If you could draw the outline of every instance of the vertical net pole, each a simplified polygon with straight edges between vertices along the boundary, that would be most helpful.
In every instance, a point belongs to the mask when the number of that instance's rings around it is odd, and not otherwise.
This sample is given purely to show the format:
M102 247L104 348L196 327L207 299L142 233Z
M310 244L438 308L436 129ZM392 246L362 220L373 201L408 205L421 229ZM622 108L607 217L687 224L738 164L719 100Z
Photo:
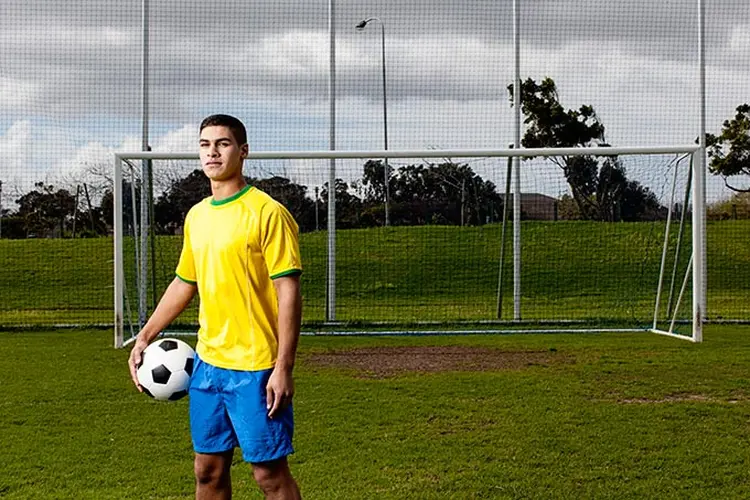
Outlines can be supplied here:
M139 270L140 262L140 256L141 248L139 236L139 220L137 202L137 190L136 185L139 181L137 175L135 166L126 160L130 168L130 206L131 228L133 240L134 252L134 261L133 265L135 280L135 288L136 292L140 289L141 277Z
M505 259L505 250L506 232L508 216L508 201L510 197L510 190L512 171L513 157L508 157L507 161L506 182L503 203L503 215L500 246L500 258L498 280L496 315L497 319L502 319L502 310L503 292L502 288L503 282L503 274Z
M114 343L115 348L121 348L124 342L123 335L123 301L124 293L123 248L122 185L122 160L115 155L114 166L113 213L114 249Z
M386 64L385 35L385 30L383 21L379 19L381 31L382 65L383 110L384 124L383 122L384 134L384 150L388 151L387 104ZM390 197L389 188L390 172L387 157L384 160L384 188L385 196L385 219L384 224L386 227L390 225L389 210Z
M705 205L706 119L705 68L705 9L704 0L698 0L699 6L699 48L699 69L700 121L698 158L694 163L693 228L693 250L694 254L693 269L693 313L692 317L693 329L693 341L702 342L702 326L706 311L705 274L706 267L705 254L706 249L705 234Z
M336 251L335 195L336 161L332 157L329 162L328 197L328 218L327 222L328 242L328 256L326 302L326 321L335 321L335 312L336 308L335 299L336 288L335 284L336 260ZM335 132L336 115L335 62L335 0L329 0L329 111L330 115L329 132L329 149L332 151L336 149Z
M514 267L514 320L521 321L521 234L520 230L521 210L520 161L515 161L515 180L513 202L513 245ZM514 122L514 146L516 150L520 149L521 109L520 54L520 0L513 0L513 7L514 18L513 22L515 70L513 88Z
M141 251L140 258L138 295L139 299L139 330L145 324L147 315L148 264L148 235L150 230L149 217L149 201L147 196L150 191L150 168L149 160L145 159L142 162L140 213L141 218L140 231L140 245ZM142 151L148 151L148 138L149 130L148 123L149 103L148 80L149 74L148 70L149 52L149 7L148 0L142 0L142 87L141 91L142 97Z
M157 291L156 268L156 236L154 228L152 227L155 222L155 212L153 187L154 183L153 178L153 160L148 160L148 170L149 174L148 187L149 187L147 200L148 202L148 220L151 221L149 234L148 232L151 271L150 275L151 293L151 310L155 310L158 298ZM152 150L149 145L148 151Z

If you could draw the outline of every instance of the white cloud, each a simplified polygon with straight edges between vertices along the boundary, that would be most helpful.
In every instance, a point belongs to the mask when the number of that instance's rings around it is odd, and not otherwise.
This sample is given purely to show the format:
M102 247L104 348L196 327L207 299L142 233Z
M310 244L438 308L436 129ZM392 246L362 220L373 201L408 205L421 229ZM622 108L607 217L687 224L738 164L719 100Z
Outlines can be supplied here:
M0 75L0 110L14 111L19 113L28 108L38 90L39 85L33 82L15 78L7 77Z
M3 184L2 189L2 206L8 208L13 200L19 197L23 192L20 188L30 164L29 159L30 146L32 132L30 121L23 120L14 123L0 135L0 158L2 158L2 167L0 167L0 180Z
M197 150L198 126L188 124L178 129L167 132L166 134L156 138L153 142L152 150L156 152L169 152L180 153ZM136 149L131 149L128 151L140 150L140 146Z
M742 24L732 27L730 36L729 47L733 55L737 56L741 60L737 62L743 62L747 63L747 55L750 54L750 23L746 24Z
M308 78L327 74L329 61L327 50L328 44L328 35L319 31L293 31L289 32L273 34L263 38L258 46L248 45L243 55L246 60L254 63L256 75L264 75L263 78L272 77L286 79Z
M9 171L20 170L27 165L28 161L27 155L29 150L28 146L31 136L31 124L27 119L13 123L0 137L0 156L3 160L3 169Z

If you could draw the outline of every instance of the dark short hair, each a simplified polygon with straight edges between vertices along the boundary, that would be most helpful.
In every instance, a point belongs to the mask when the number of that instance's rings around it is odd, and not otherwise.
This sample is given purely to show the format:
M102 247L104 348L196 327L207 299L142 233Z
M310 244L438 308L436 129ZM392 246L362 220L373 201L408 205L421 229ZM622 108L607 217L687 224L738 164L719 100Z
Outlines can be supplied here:
M201 123L199 132L200 131L209 126L223 126L229 128L239 145L243 145L247 143L247 135L245 126L240 120L232 116L224 114L216 114L206 117Z

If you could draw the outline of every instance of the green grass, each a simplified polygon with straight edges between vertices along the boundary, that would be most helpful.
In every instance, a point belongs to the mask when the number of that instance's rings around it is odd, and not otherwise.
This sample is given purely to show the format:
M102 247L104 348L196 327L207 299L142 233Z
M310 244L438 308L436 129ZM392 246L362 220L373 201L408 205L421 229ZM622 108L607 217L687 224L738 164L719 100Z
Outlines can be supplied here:
M479 321L495 319L500 248L500 229L499 225L463 228L442 226L400 227L341 231L337 232L337 319L350 322ZM522 317L529 320L610 320L642 324L651 318L663 238L664 223L625 223L565 222L524 222L522 229ZM112 240L107 238L87 240L0 240L0 325L51 325L63 323L110 323L112 319ZM750 246L750 221L720 221L708 225L708 314L714 318L746 318L750 317ZM312 323L325 320L327 233L320 232L301 235L304 275L305 322ZM156 296L172 278L181 243L180 237L157 237ZM505 320L513 317L511 247L506 250L503 310ZM126 273L131 311L136 310L132 240L126 240ZM677 281L680 285L689 253L683 250ZM183 315L182 322L195 322L195 306Z
M435 337L303 337L296 375L296 449L290 461L306 499L633 498L750 498L750 390L750 327L708 326L702 345L649 334L457 336ZM0 405L0 497L10 500L45 499L189 499L193 496L192 456L187 419L187 402L157 403L134 391L126 367L127 350L112 350L110 331L0 332L0 378L4 382ZM504 371L403 374L382 378L363 375L350 368L319 367L311 363L311 355L337 349L379 345L396 346L435 345L483 346L505 351L538 350L567 361ZM236 499L260 499L248 467L237 460L233 469Z

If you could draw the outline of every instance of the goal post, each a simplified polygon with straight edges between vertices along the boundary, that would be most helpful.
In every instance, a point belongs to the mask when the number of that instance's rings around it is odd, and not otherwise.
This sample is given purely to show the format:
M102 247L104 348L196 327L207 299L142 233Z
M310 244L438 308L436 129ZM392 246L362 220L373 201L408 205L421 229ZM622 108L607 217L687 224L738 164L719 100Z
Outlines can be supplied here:
M278 151L250 152L246 161L255 166L253 177L291 178L315 197L314 229L303 235L303 258L310 262L306 274L306 330L330 333L405 333L587 331L646 331L701 342L705 310L705 198L700 181L706 163L699 145L667 145L663 146L581 148L323 151ZM148 160L155 174L166 164L184 162L186 170L199 168L197 153L132 152L114 155L114 345L122 348L138 331L136 317L142 317L146 294L164 291L154 283L155 271L144 265L134 268L124 253L140 251L140 262L151 262L144 254L157 251L149 248L143 235L128 234L124 221L124 165L139 165L131 160ZM650 216L631 225L614 221L627 220L615 202L597 223L571 213L583 206L552 159L580 157L613 160L644 195L658 201ZM437 208L419 223L409 223L420 202L397 198L408 173L434 171L443 190L461 215L455 222ZM374 187L361 180L364 162L386 160L391 177L391 227L379 226ZM502 221L513 225L513 245L509 247L508 282L482 273L496 273L505 240L500 231ZM521 159L511 200L498 192L482 199L478 193L504 186L507 159ZM173 276L179 236L164 236L163 274ZM337 215L340 188L359 206L369 199L356 221L347 220L347 212ZM335 202L327 214L318 208L330 178L337 179ZM510 301L506 309L521 313L509 318L496 318L498 296ZM586 202L602 208L609 193L595 191ZM499 205L511 207L510 201L519 200L521 210L499 210ZM131 228L153 228L153 224L132 220ZM546 212L530 205L537 199L547 202ZM498 293L502 286L512 287L521 293ZM576 235L577 241L565 241L566 235ZM329 252L332 237L338 251ZM500 212L513 219L501 221Z

